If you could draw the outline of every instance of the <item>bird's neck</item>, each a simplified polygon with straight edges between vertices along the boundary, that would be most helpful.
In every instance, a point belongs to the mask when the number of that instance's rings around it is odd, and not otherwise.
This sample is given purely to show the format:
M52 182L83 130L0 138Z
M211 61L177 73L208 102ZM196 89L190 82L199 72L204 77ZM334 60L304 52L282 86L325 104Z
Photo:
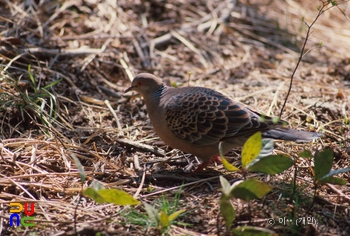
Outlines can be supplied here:
M156 112L154 111L158 110L161 105L160 102L161 102L161 98L167 90L169 88L166 86L161 86L151 94L148 94L150 95L144 97L144 100L146 104L147 110L149 114L156 114Z

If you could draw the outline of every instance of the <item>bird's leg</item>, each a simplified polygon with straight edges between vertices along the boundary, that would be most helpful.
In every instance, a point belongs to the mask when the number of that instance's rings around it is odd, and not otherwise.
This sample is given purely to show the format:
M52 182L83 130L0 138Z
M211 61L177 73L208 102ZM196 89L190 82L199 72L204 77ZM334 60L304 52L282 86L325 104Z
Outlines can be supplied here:
M219 156L214 156L212 157L211 157L209 161L203 162L197 166L196 170L193 172L200 172L204 170L208 165L209 164L210 164L216 161L217 162L221 163L221 160Z
M216 162L221 163L222 163L220 156L215 156L211 157L211 158L209 162L210 163Z

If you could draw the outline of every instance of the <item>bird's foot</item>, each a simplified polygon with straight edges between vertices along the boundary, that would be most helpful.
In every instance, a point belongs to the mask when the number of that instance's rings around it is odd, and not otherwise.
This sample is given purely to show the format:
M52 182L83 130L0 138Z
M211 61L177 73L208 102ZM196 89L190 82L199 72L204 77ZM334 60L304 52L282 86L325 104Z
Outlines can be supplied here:
M214 162L222 163L220 156L215 156L211 157L211 158L209 162L209 164L213 163Z
M221 163L222 162L219 156L213 156L215 157L211 157L209 161L205 162L203 162L197 166L196 170L193 172L200 172L204 170L208 165L209 164L214 163L212 162L217 162Z

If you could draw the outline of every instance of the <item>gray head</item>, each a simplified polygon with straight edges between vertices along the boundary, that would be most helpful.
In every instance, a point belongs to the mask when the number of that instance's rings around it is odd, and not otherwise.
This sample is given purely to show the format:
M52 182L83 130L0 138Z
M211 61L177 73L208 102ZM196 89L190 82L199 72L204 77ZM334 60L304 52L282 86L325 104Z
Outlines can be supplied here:
M131 91L135 91L139 93L143 96L150 94L154 92L164 85L162 80L154 75L147 73L140 73L134 78L130 87L125 90L125 93Z

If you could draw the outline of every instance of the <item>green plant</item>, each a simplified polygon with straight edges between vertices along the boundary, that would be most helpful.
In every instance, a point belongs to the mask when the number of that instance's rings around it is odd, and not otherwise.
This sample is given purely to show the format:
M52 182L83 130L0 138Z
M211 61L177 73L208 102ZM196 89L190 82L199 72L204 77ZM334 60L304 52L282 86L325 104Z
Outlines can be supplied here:
M179 215L185 212L185 210L184 209L176 211L169 215L167 214L162 210L159 211L151 205L144 203L147 214L152 221L156 224L157 228L162 234L165 233L172 224L175 219L179 217Z
M258 132L251 136L245 143L242 150L242 168L240 169L232 165L223 157L221 145L219 145L220 156L224 166L227 170L234 171L240 171L245 179L248 171L265 172L263 173L274 174L279 173L289 168L293 163L289 157L284 155L269 155L273 147L273 141L270 140L263 142L262 137L260 132ZM233 233L236 235L249 234L249 233L254 234L258 233L262 235L269 235L274 233L266 229L245 226L236 228L231 231L230 230L232 224L235 219L235 211L230 201L231 198L235 197L247 201L264 197L267 193L271 191L272 187L269 185L256 179L250 179L238 182L231 185L224 177L220 176L220 180L222 188L222 195L220 199L220 211L225 221L226 231ZM272 165L272 163L276 164L278 165Z
M140 203L139 201L125 191L117 189L105 189L105 188L99 181L95 180L93 180L89 187L85 190L84 191L84 195L89 197L96 201L96 202L100 204L105 203L112 203L114 204L123 206L128 205L136 205Z
M168 201L163 194L159 209L158 211L154 206L153 206L144 202L145 209L149 218L154 222L157 228L160 233L164 234L178 217L183 213L186 211L184 209L178 210L179 201L180 197L181 189L183 188L180 188L178 192L176 194L173 200L174 201Z
M329 183L339 185L346 185L347 181L338 177L333 176L341 173L350 172L350 167L335 170L331 170L333 164L334 154L332 150L328 148L321 151L316 151L313 156L310 151L307 150L299 154L299 157L313 159L314 161L314 167L312 170L314 185L314 189L313 200L309 208L309 211L313 207L315 199L317 195L317 191L321 185Z
M289 168L293 165L293 160L287 155L279 154L281 155L269 155L273 148L273 140L262 140L261 132L257 132L248 139L245 143L242 149L242 168L240 169L230 164L223 156L222 151L221 142L219 145L220 158L221 158L224 166L227 170L232 171L240 171L243 175L244 179L248 171L259 172L269 174L276 174L280 173Z
M41 81L37 82L31 68L31 65L28 65L27 72L28 80L15 79L12 75L6 72L3 72L0 82L2 82L2 88L0 91L0 112L10 113L14 113L18 112L24 121L28 116L31 120L38 121L45 125L50 126L52 119L57 118L58 108L58 102L55 95L49 91L53 87L59 83L61 79L56 80L43 87Z
M250 171L267 173L268 174L276 174L288 169L294 164L293 160L287 155L269 155L273 146L273 142L269 141L262 142L261 135L258 131L248 139L244 145L242 151L242 167L240 169L228 163L222 154L221 146L219 145L221 159L223 160L223 164L226 169L232 171L238 171L242 173L244 180L231 185L224 177L220 176L220 180L222 188L222 195L220 199L220 211L225 221L226 230L236 235L240 235L244 232L257 232L262 230L264 234L269 232L253 227L244 228L240 227L234 229L230 231L231 226L236 217L235 211L230 201L231 198L239 198L246 201L263 198L273 187L256 179L246 179L246 174ZM314 158L313 176L314 182L314 196L309 209L311 209L317 195L317 189L322 185L328 183L342 185L347 184L345 180L334 176L334 175L350 171L350 167L331 171L333 163L333 151L329 149L325 149L322 151L316 151L313 156L310 151L306 150L299 154L300 158ZM295 190L297 174L295 173L291 192L291 197L294 203L294 209L290 218L294 222L296 221L299 198L295 194ZM296 230L294 224L291 230ZM296 164L294 169L298 170Z
M126 223L129 224L137 225L142 226L146 226L147 228L153 226L155 226L155 223L151 220L150 219L148 215L143 212L141 212L136 208L127 208L120 212L120 216L124 218Z
M222 195L220 199L220 211L225 221L226 231L229 232L232 224L234 221L236 216L235 211L230 201L233 197L242 199L247 201L255 199L259 199L266 195L267 193L271 191L272 187L267 184L262 182L255 179L251 179L235 183L232 186L224 177L220 176L220 180L222 188ZM232 231L235 235L242 231L254 233L262 231L268 235L273 234L273 231L266 230L261 228L252 227L248 227L244 226L245 227L240 227L236 228Z

